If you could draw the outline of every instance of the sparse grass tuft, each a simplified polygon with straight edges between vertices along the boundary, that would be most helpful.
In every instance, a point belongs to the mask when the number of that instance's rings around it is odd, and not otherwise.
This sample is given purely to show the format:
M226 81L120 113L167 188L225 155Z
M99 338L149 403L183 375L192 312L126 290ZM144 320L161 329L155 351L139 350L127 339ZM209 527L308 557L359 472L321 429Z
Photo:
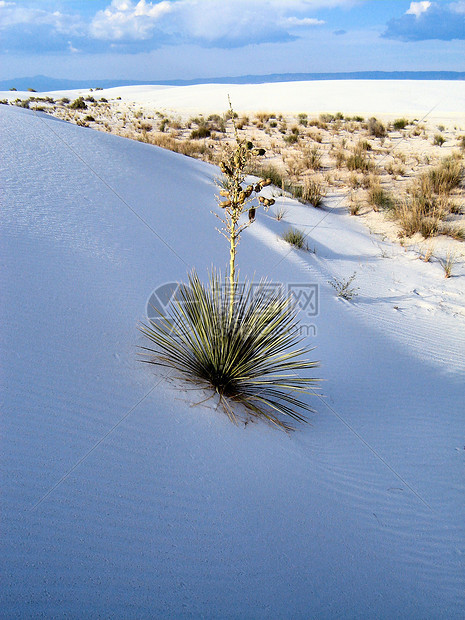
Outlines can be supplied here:
M292 228L284 233L283 238L286 242L292 245L298 249L308 250L308 246L306 242L306 236L303 232Z
M440 263L444 270L445 278L450 278L452 275L452 270L457 261L457 257L454 252L448 251L444 259L439 259Z
M276 209L275 214L275 219L278 221L280 221L284 219L288 212L288 210L287 209L283 207L280 207Z
M384 210L388 210L393 208L393 200L391 196L385 189L381 187L380 183L374 182L370 187L368 191L368 199L369 203L375 211Z
M358 295L357 291L359 290L359 287L351 286L356 277L356 271L349 278L345 279L339 279L335 277L330 281L327 282L336 290L337 296L349 301Z
M441 147L446 141L446 139L440 134L436 134L433 139L433 143L435 146L439 146Z
M317 181L307 178L306 177L302 188L301 199L306 202L310 203L313 207L317 208L322 206L323 200L326 194L321 184Z

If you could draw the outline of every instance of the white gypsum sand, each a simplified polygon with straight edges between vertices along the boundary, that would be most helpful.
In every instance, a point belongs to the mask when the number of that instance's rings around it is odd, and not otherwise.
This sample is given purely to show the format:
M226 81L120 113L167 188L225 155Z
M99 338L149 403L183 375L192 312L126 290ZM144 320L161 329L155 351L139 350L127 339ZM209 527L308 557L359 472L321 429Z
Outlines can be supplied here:
M24 616L201 617L462 617L464 609L463 581L465 550L463 405L465 369L464 265L457 265L457 277L446 280L439 263L423 264L411 253L373 236L330 195L327 202L335 210L322 212L277 195L276 206L288 209L281 223L259 212L258 221L244 233L238 255L241 275L297 285L319 285L319 315L300 314L316 359L320 359L324 398L308 397L317 412L290 437L261 423L235 427L211 402L194 406L206 397L136 361L138 345L145 344L135 325L144 318L146 300L157 285L185 279L186 270L194 265L204 279L212 265L226 265L228 247L215 230L214 166L147 145L71 125L32 111L0 106L2 175L5 192L0 213L3 305L0 335L3 364L2 458L3 462L2 537L3 581L0 602L4 617ZM337 299L328 279L349 277L355 270L359 295L351 304ZM308 232L312 254L292 250L279 237L291 225Z

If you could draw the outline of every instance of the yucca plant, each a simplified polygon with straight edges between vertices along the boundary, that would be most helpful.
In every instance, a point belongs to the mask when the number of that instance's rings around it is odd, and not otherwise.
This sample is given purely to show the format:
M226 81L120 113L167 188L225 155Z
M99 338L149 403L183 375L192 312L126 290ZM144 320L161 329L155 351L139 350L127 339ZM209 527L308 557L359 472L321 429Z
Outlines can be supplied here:
M208 285L202 284L194 270L188 276L188 285L180 287L169 316L161 316L155 325L141 327L141 331L154 343L155 348L141 347L152 355L146 362L173 368L186 380L203 387L212 389L218 396L221 405L232 421L237 421L232 405L240 403L251 416L264 418L282 429L291 430L292 426L279 418L285 416L296 421L305 421L303 415L294 410L311 411L310 407L295 394L310 394L318 379L299 376L300 372L315 368L318 363L302 359L311 349L298 346L301 341L296 318L297 311L291 299L265 281L261 281L258 285L246 284L236 293L231 313L229 292L218 272L213 271Z
M275 202L260 195L261 190L272 182L269 178L243 187L252 154L263 154L251 144L240 140L234 121L234 114L230 106L230 114L234 127L236 144L225 152L220 162L223 177L217 198L223 217L217 216L224 223L220 233L226 237L230 251L229 269L224 281L219 273L214 270L205 286L193 270L188 276L188 285L180 286L167 314L148 325L141 326L141 330L155 346L141 348L151 356L143 361L176 369L184 379L211 390L218 395L219 403L232 421L236 421L234 405L242 405L251 416L261 417L283 429L289 430L293 427L280 417L284 416L299 421L305 421L304 415L295 410L312 411L297 395L310 392L317 380L298 373L316 367L317 363L302 358L310 349L299 347L300 340L296 317L297 311L290 297L285 296L264 280L257 285L247 282L239 286L235 264L237 248L241 232L255 221L256 210L260 205L267 208Z

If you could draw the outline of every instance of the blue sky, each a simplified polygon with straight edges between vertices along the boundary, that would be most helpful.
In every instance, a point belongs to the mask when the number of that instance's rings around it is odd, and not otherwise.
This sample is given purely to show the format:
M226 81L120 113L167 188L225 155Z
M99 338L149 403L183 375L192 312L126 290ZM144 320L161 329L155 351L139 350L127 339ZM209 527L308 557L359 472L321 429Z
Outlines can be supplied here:
M398 0L259 0L0 0L0 79L43 74L53 77L81 79L96 78L149 80L279 73L393 70L465 70L465 0L423 1L415 2Z

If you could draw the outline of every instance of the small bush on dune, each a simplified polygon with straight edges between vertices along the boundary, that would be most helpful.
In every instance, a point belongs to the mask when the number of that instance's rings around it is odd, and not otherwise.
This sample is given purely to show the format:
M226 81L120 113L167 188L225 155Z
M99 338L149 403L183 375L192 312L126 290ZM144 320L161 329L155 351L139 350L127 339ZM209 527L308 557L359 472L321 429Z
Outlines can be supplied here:
M253 171L254 174L263 178L269 178L274 186L281 188L283 188L284 184L285 184L283 175L278 169L277 167L271 164L267 164L269 165L256 166Z
M349 171L369 171L373 169L373 165L368 156L367 155L367 149L364 148L362 144L359 143L354 149L352 154L347 158L346 163L347 167Z
M379 182L375 182L370 185L368 192L368 199L369 203L373 206L374 210L378 211L379 209L386 210L393 208L393 201L389 193L383 188L381 186Z
M374 117L369 119L367 127L369 134L375 137L381 138L386 136L386 129L383 123Z
M356 277L356 271L349 278L345 279L340 279L335 277L330 281L327 282L336 290L337 296L346 300L349 301L358 295L359 287L351 286Z
M463 168L461 162L453 157L448 157L441 162L440 165L432 169L426 173L423 178L427 180L431 185L431 191L437 194L448 193L460 185L463 175Z
M283 238L286 242L292 245L298 249L302 249L307 250L308 248L306 241L306 236L303 232L292 228L284 233Z
M83 97L79 97L76 99L69 105L70 109L87 109L87 105L84 100Z
M211 136L211 129L204 125L200 125L197 129L192 131L191 134L191 139L203 139Z
M446 142L446 139L440 134L436 134L434 137L433 141L433 145L442 147L441 146Z
M401 119L396 119L393 124L394 129L399 130L403 130L409 123L409 121L408 120L404 118L399 118Z

